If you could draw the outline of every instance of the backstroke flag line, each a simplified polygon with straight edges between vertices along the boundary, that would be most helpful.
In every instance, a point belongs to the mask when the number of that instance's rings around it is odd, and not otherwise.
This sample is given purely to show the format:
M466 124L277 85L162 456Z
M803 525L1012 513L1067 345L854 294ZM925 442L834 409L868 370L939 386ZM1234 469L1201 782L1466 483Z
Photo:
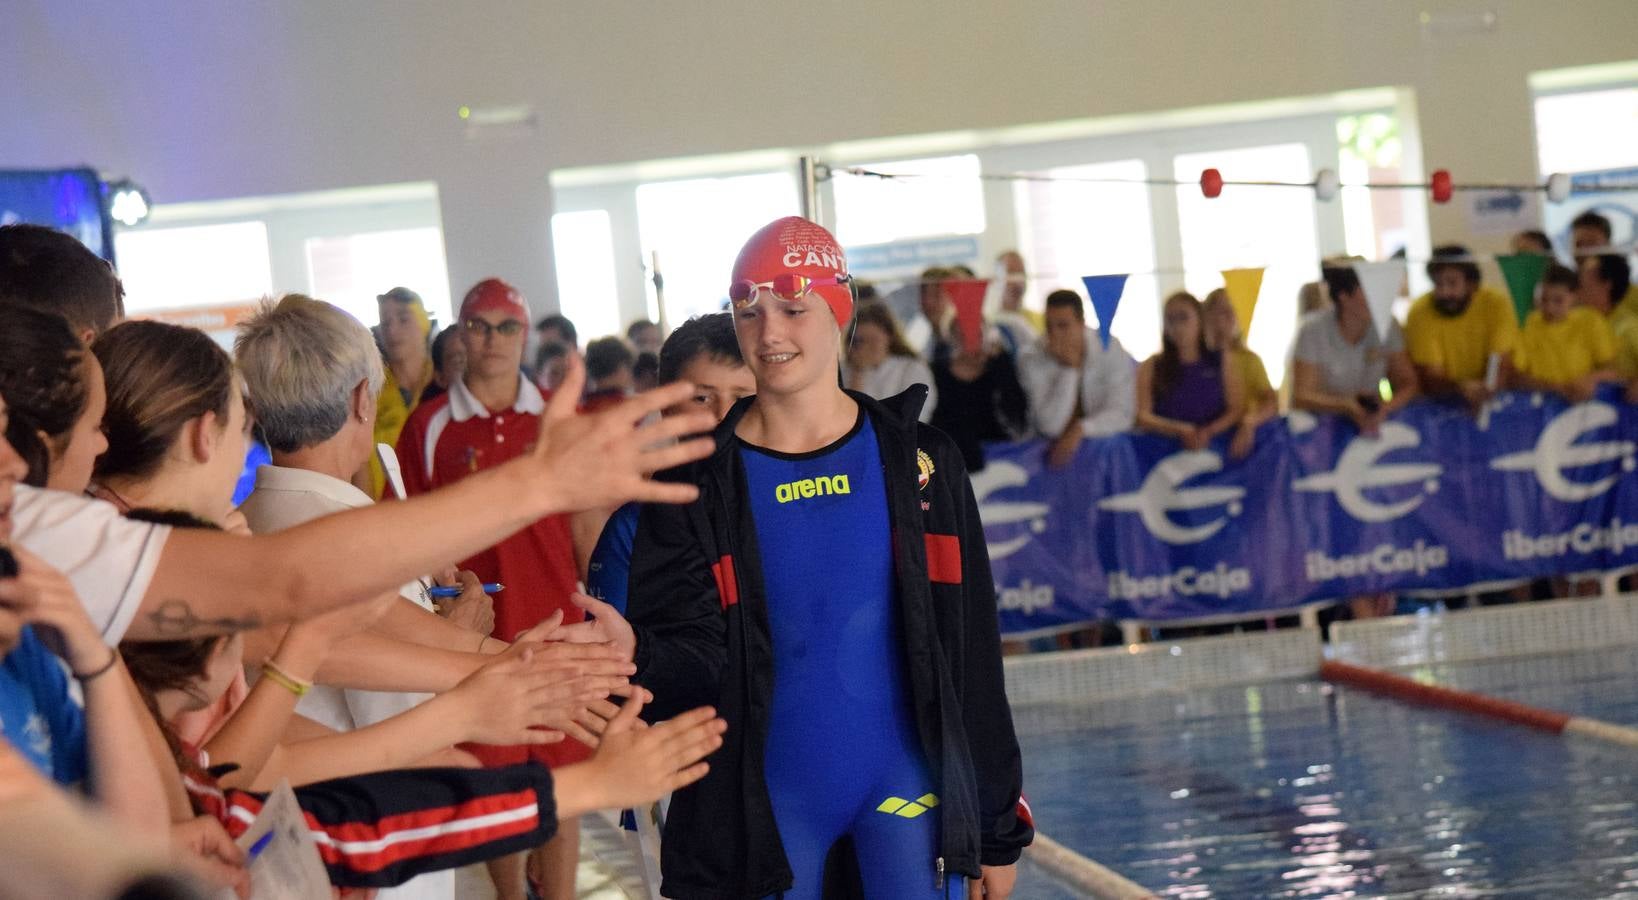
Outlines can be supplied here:
M1352 266L1362 286L1379 340L1386 341L1393 321L1392 307L1404 278L1405 270L1401 263L1392 260L1377 262L1353 262Z
M975 354L981 351L983 336L983 305L989 284L989 280L950 280L942 282L942 287L955 308L957 326L965 349L969 353Z
M1225 288L1235 312L1243 335L1249 335L1252 327L1252 319L1259 296L1265 270L1262 266L1254 268L1226 269L1221 271Z
M1110 342L1110 331L1114 317L1122 298L1125 285L1129 276L1125 274L1083 276L1082 280L1088 293L1093 311L1099 326L1098 333L1103 349L1107 350Z
M1534 307L1534 294L1552 260L1546 255L1529 253L1498 255L1496 260L1502 272L1512 299L1518 322L1522 324Z

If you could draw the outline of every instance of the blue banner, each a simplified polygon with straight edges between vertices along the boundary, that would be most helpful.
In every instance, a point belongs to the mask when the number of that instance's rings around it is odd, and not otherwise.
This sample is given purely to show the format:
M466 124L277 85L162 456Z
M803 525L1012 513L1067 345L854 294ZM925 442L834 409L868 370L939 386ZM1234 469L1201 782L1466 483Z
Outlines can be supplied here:
M1346 420L1297 412L1263 426L1247 460L1229 460L1225 443L1190 452L1168 439L1134 433L1084 441L1074 461L1060 470L1047 466L1045 441L991 446L986 469L972 478L986 532L1005 632L1015 634L1053 629L1100 618L1168 619L1291 608L1306 602L1394 591L1465 588L1559 574L1590 573L1638 565L1638 478L1631 477L1638 454L1638 409L1622 402L1619 390L1608 387L1592 402L1570 406L1552 395L1500 394L1477 419L1466 410L1432 403L1413 403L1372 435L1362 435Z

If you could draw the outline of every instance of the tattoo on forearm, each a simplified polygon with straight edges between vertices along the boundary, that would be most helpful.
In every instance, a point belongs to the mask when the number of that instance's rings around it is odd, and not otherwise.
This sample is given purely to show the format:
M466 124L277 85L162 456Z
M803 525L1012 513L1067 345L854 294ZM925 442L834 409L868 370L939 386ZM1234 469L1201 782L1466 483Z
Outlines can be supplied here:
M149 614L149 621L155 631L168 637L181 637L231 633L259 628L263 624L257 616L205 618L198 616L184 600L166 600Z

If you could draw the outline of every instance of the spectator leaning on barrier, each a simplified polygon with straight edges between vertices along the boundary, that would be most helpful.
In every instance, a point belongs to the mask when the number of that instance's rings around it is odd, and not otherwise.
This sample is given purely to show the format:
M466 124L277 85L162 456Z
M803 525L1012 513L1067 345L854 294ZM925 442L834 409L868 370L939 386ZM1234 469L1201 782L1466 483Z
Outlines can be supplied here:
M1265 367L1260 357L1245 345L1241 324L1226 289L1219 288L1207 294L1203 305L1206 344L1214 352L1225 354L1237 369L1245 398L1245 411L1236 428L1230 447L1230 454L1235 458L1243 458L1249 454L1254 442L1256 430L1279 413L1279 395L1271 384Z
M843 387L859 391L879 400L897 395L915 384L928 385L929 395L921 413L921 421L930 423L937 398L932 370L908 343L892 313L883 303L860 303L857 309L843 373Z
M1236 366L1226 355L1212 352L1205 343L1202 304L1192 295L1182 291L1169 296L1163 306L1163 350L1147 359L1137 370L1135 426L1141 430L1175 438L1188 450L1203 450L1213 438L1238 424L1244 412L1244 392Z
M1028 403L1012 356L1006 352L996 329L980 322L982 337L977 352L969 351L953 315L946 317L944 330L936 336L929 359L939 403L930 424L952 438L961 450L967 470L975 473L985 466L982 443L1012 440L1022 435L1028 426ZM969 278L971 273L958 271L956 277Z
M1517 339L1518 325L1511 301L1503 294L1481 285L1480 271L1467 249L1459 244L1436 247L1426 269L1435 289L1414 301L1406 318L1405 335L1409 355L1425 393L1445 399L1459 398L1477 410L1498 387L1499 382L1487 380L1492 358L1497 358L1497 374L1503 377Z
M1344 416L1353 421L1362 433L1375 434L1385 419L1409 403L1419 392L1418 377L1405 349L1404 335L1398 323L1391 320L1385 338L1376 331L1361 282L1351 265L1326 265L1321 270L1334 306L1304 315L1294 344L1292 408ZM1384 377L1389 381L1391 398L1384 403L1380 387Z
M1510 241L1510 251L1515 254L1534 254L1546 256L1553 256L1553 250L1550 238L1545 232L1538 230L1526 230L1513 235Z
M1613 254L1583 256L1578 260L1577 303L1605 316L1614 336L1616 349L1615 368L1619 378L1629 384L1629 402L1638 402L1638 304L1625 302L1617 303L1616 299L1624 295L1631 296L1631 270L1626 258Z
M1131 429L1135 413L1135 361L1113 335L1105 348L1098 332L1086 324L1082 298L1072 290L1055 290L1046 299L1044 336L1024 349L1019 358L1019 374L1028 397L1032 429L1052 442L1048 462L1059 467L1071 461L1083 437L1105 436Z
M1574 253L1578 256L1600 252L1609 248L1613 239L1613 226L1608 218L1596 212L1589 210L1575 217L1571 224L1571 240Z
M932 267L922 271L917 287L919 311L905 326L906 342L924 359L930 359L933 348L939 337L949 328L949 321L954 315L953 307L943 291L942 282L953 277L951 271L944 267Z
M1027 291L1028 279L1023 258L1016 250L1007 250L997 257L997 277L1001 284L999 309L994 317L994 323L1001 335L1008 352L1016 357L1027 349L1044 333L1045 325L1043 313L1023 307Z
M1528 316L1520 334L1509 385L1516 390L1553 391L1573 404L1591 399L1599 383L1616 379L1614 364L1616 350L1614 334L1601 309L1592 305L1574 306L1579 279L1573 270L1554 264L1545 273L1536 297L1536 309Z
M1626 255L1613 247L1613 226L1608 218L1596 212L1588 211L1578 216L1572 223L1572 242L1577 260L1587 256L1615 255L1625 261ZM1629 284L1624 292L1617 291L1613 296L1615 308L1623 313L1638 317L1638 285Z

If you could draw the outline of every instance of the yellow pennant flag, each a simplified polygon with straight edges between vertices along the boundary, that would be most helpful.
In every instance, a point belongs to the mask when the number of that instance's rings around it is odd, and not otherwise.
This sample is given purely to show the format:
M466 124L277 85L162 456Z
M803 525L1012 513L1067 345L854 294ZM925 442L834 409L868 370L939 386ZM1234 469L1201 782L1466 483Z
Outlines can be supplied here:
M1265 270L1263 267L1222 270L1225 288L1238 320L1243 335L1250 335L1252 318L1258 300Z

